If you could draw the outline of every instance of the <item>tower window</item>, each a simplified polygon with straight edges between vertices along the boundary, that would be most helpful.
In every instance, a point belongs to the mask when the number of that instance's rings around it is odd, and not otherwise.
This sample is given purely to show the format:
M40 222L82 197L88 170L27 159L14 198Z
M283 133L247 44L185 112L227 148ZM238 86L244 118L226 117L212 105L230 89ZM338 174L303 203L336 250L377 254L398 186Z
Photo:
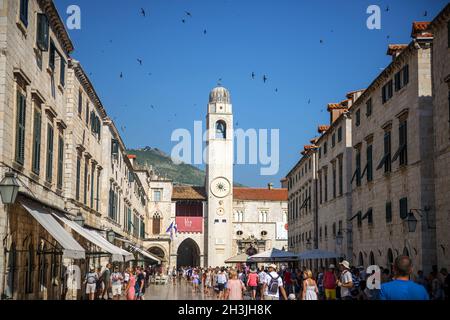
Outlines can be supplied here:
M216 139L226 139L226 124L225 122L220 120L216 124Z

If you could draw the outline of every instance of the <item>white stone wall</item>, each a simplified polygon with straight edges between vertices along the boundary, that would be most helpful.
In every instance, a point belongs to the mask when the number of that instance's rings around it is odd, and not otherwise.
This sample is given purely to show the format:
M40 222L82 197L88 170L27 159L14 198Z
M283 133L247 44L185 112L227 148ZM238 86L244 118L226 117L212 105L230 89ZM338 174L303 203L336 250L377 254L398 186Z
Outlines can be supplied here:
M239 254L237 242L239 240L253 238L259 240L264 240L266 244L265 250L269 250L273 248L280 249L284 248L288 250L288 242L286 238L281 238L277 239L276 224L279 223L287 224L287 201L247 201L233 200L233 245L231 255L230 257ZM264 222L260 212L267 213L267 220ZM237 234L238 231L242 231L242 235ZM262 235L263 230L268 234Z
M449 102L450 82L450 53L448 41L448 33L447 22L450 18L449 9L446 10L433 28L433 36L434 34L432 59L433 63L432 67L433 77L433 104L434 108L433 121L434 128L435 182L436 237L437 264L439 268L444 267L449 268L450 266L450 200L450 125Z
M365 176L360 187L356 187L356 182L353 182L352 199L353 215L360 210L364 216L369 208L373 208L373 225L369 225L367 219L363 221L361 227L357 227L357 219L353 219L353 259L355 263L367 266L372 252L376 264L388 267L388 249L392 250L394 258L406 250L412 258L416 269L429 270L435 259L432 248L434 243L433 232L427 228L425 221L420 222L415 233L409 233L405 221L401 220L399 213L399 199L406 197L408 201L408 210L415 208L424 208L433 204L432 168L430 161L432 135L431 72L431 51L425 43L420 49L412 49L412 53L389 73L389 77L381 79L370 96L372 100L373 112L369 119L365 115L365 100L358 103L351 110L353 119L359 107L361 111L361 124L358 128L353 120L352 129L353 147L361 146L361 164L365 167L367 140L373 139L373 181L368 183ZM392 157L399 147L399 117L406 117L408 125L407 147L408 165L399 167L399 159L392 164L392 172L385 174L383 169L375 170L384 154L384 128L391 128ZM409 64L409 84L394 94L392 99L382 105L380 88L399 71L405 64ZM386 202L392 202L392 222L386 222ZM352 161L355 169L355 152ZM360 254L363 261L359 261ZM416 217L420 219L416 212Z

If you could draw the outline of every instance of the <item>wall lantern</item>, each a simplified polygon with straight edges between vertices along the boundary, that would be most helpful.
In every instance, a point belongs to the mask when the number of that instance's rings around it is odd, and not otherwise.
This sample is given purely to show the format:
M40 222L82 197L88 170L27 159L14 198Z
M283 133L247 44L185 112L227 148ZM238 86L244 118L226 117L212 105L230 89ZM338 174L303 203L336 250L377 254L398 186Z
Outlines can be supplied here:
M19 185L16 177L14 173L8 172L9 173L5 173L5 177L3 179L0 183L0 193L3 204L7 205L10 204L14 204L16 200L20 185Z

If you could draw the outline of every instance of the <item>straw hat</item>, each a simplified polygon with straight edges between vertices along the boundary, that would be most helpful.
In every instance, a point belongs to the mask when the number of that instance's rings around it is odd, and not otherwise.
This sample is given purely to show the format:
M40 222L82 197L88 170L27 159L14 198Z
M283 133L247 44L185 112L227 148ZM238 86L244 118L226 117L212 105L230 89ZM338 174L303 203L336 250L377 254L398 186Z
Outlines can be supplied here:
M272 269L277 270L277 266L274 264L270 264L268 268L274 268Z
M350 265L348 261L344 260L343 261L339 263L339 264L343 266L347 269L350 269Z

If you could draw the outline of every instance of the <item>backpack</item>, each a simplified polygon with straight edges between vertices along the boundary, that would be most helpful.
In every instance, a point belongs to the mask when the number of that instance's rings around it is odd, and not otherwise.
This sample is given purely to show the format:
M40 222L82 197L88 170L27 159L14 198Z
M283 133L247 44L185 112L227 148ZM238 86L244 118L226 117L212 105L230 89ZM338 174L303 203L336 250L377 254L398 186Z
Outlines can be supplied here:
M270 273L268 273L269 277L271 278L269 283L268 286L268 294L272 295L276 295L278 294L279 282L278 283L279 276L275 277L277 278L272 277Z

